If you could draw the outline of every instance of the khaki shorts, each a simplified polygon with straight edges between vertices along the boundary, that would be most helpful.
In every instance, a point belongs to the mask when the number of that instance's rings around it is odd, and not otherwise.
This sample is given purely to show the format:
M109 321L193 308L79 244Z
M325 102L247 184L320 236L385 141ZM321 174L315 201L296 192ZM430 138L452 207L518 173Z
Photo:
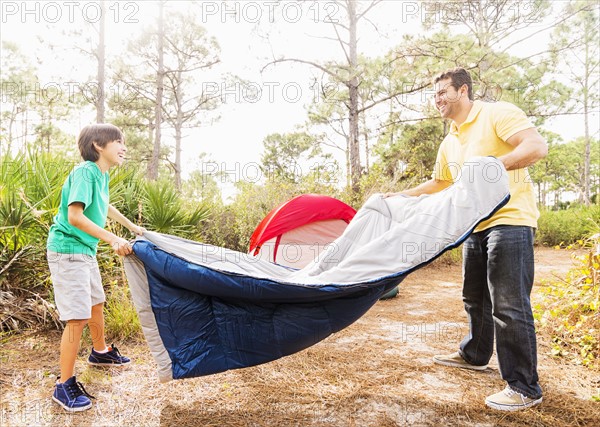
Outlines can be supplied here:
M62 321L87 319L91 319L91 310L92 306L105 302L105 297L98 265L96 258L89 255L60 253L48 251L47 255L54 291L55 302Z

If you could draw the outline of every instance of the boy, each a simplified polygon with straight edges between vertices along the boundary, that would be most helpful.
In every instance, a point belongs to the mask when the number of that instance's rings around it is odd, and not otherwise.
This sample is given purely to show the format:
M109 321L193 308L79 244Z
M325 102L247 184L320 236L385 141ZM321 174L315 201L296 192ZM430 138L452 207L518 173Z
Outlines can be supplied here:
M125 256L133 251L128 241L104 229L107 216L123 225L135 234L141 235L144 229L132 223L109 203L109 168L122 164L127 150L124 144L124 137L119 128L110 124L96 124L83 127L78 139L78 147L84 162L75 167L63 185L59 210L49 231L47 246L48 261L54 289L56 303L61 319L67 323L62 335L60 347L60 376L56 383L52 399L69 412L83 411L92 407L90 396L77 381L73 373L83 328L88 323L93 344L88 364L100 366L124 366L131 360L121 355L116 347L107 347L104 335L103 305L105 298L96 257L97 245L100 239L108 243L118 255Z

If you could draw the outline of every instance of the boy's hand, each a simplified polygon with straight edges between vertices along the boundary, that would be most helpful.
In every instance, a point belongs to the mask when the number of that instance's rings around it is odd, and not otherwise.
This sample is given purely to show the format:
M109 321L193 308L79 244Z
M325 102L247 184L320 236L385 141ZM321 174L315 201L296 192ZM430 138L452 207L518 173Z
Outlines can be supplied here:
M132 253L132 247L130 243L126 240L122 238L118 237L111 243L111 245L112 249L120 256L124 256L128 255Z
M137 235L141 236L146 230L144 227L133 225L130 229L131 232Z

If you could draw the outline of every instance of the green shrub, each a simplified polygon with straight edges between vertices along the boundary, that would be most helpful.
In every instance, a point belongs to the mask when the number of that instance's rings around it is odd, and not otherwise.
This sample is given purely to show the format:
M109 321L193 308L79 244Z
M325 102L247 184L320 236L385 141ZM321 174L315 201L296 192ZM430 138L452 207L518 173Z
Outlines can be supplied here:
M574 257L578 264L569 271L565 280L549 283L541 290L542 301L534 306L534 317L540 332L549 336L551 344L551 354L556 357L562 357L593 369L600 369L600 239L600 232L582 242L587 251L584 255Z
M57 326L56 313L48 302L52 300L49 296L50 292L49 272L46 262L46 249L45 244L48 230L59 203L61 186L73 163L66 159L56 159L46 154L30 155L20 154L14 157L0 157L0 290L3 296L1 311L7 315L0 316L0 327L1 331L11 331L47 325Z
M238 192L233 203L226 206L218 206L211 210L207 224L202 233L202 240L207 243L243 252L247 251L250 238L257 225L261 222L268 212L282 203L301 193L296 185L271 180L262 185L244 182L238 182L236 185Z
M567 245L575 243L587 236L589 236L600 227L600 205L594 205L587 207L579 205L565 210L559 210L555 211L547 210L542 210L538 223L538 227L536 235L536 243L547 246Z
M108 340L121 341L142 338L142 331L140 322L134 305L131 296L129 287L115 280L110 283L107 293L107 298L104 311L105 319L105 327L106 335Z
M65 179L78 160L44 154L20 154L14 157L0 157L0 332L16 331L48 325L55 327L59 325L53 303L52 289L46 257L46 243L48 231L59 207L61 190ZM208 214L208 207L185 199L176 191L173 183L168 181L146 182L142 174L134 166L112 169L110 185L111 202L126 216L134 222L143 225L150 230L176 234L192 238L200 235L200 226ZM104 283L108 284L106 314L107 332L118 337L134 336L140 332L139 323L131 302L122 269L122 260L102 241L99 246L98 259ZM125 238L133 237L128 231L113 221L107 221L107 227L114 233Z
M434 261L437 264L454 265L458 265L462 264L462 246L452 249L443 253L441 256Z

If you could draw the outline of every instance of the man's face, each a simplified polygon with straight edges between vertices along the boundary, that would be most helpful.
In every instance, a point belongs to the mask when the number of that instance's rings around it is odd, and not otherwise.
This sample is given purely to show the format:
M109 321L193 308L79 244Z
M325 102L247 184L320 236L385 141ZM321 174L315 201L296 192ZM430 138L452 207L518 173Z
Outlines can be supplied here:
M467 96L467 94L463 87L458 92L451 84L452 82L450 78L441 80L434 84L434 88L435 92L434 97L435 105L443 118L448 118L452 119L456 117L461 107L459 102L462 97Z

